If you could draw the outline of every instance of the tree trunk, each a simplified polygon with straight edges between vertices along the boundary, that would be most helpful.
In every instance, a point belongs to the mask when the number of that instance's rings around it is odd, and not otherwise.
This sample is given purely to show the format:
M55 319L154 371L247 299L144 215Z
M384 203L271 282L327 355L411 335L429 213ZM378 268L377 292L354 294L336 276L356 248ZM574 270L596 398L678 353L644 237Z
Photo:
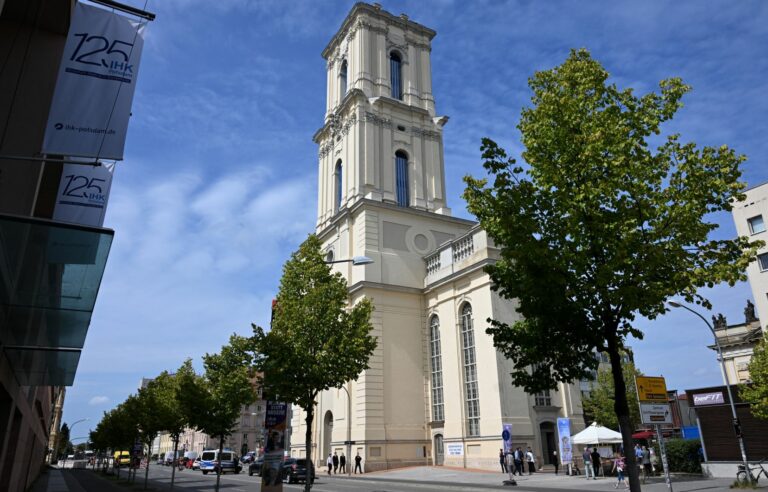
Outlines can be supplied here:
M220 441L219 450L217 458L217 476L215 490L217 492L219 492L221 474L222 474L221 460L221 456L223 451L224 435L220 435Z
M306 413L306 418L305 451L305 455L307 459L307 478L305 482L304 492L310 492L312 484L312 478L314 473L315 465L312 461L311 453L312 445L312 426L314 415L314 406L310 404L309 408L305 409ZM321 454L318 454L319 459L323 458Z
M618 342L614 336L608 338L608 353L611 364L611 368L614 385L614 407L618 420L622 437L626 469L631 492L640 492L641 490L637 465L632 443L632 435L633 430L631 424L627 399L627 391L623 376L621 357L618 347Z
M175 476L177 455L179 439L180 436L178 436L174 438L174 447L173 454L172 467L171 486L170 484L171 490L174 486Z

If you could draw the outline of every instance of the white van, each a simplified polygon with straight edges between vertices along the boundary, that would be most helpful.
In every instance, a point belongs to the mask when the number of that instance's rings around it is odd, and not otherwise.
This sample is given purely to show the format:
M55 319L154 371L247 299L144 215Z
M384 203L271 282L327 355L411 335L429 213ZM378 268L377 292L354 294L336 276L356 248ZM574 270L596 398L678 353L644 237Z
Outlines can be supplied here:
M204 450L201 455L200 460L200 469L205 475L209 472L216 472L219 458L219 450ZM237 474L241 471L242 467L235 453L230 450L223 450L221 456L221 473L232 472Z

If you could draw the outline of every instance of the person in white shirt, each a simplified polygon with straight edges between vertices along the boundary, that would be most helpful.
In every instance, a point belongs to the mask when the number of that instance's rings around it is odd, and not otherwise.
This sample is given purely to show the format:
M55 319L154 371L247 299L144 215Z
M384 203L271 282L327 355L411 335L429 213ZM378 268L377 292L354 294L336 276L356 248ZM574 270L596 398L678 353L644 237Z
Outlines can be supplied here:
M536 471L535 468L535 461L534 456L530 447L528 447L526 454L526 460L528 464L528 469L529 475Z

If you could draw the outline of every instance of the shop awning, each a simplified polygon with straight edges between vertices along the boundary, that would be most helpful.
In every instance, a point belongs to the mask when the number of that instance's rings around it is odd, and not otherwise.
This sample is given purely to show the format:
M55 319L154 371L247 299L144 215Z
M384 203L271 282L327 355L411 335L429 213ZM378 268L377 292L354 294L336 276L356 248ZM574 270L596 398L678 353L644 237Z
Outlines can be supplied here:
M0 214L0 343L21 385L72 385L92 314L114 234L113 230L57 222L43 219Z

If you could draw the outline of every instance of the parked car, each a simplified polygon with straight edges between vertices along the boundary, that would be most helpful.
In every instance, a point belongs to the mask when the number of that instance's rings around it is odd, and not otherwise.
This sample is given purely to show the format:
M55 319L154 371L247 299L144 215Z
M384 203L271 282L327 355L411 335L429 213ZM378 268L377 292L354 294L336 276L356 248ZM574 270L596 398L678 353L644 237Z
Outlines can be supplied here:
M295 459L297 458L286 458L283 463L282 470L282 478L284 482L293 483L302 482L306 482L308 475L307 464L308 460L303 458ZM310 477L310 483L313 483L315 479L315 469L310 459L309 464L312 469Z
M264 460L264 456L261 456L249 464L248 471L249 476L253 476L255 473L257 476L261 476L261 471Z
M241 457L241 462L244 464L252 463L256 458L256 454L258 454L254 451L250 451Z
M192 467L191 465L192 470L199 470L200 468L200 457L197 457L192 463Z
M116 465L122 466L131 464L131 457L129 451L115 451L113 457L115 466Z
M236 474L240 473L242 467L235 453L227 450L223 451L221 455L221 470L218 469L219 463L218 454L219 456L219 450L207 450L202 453L200 461L200 470L205 474L212 471L217 472L221 471L221 473L232 472Z
M162 453L157 456L156 464L159 465L163 465L164 463L164 454Z

